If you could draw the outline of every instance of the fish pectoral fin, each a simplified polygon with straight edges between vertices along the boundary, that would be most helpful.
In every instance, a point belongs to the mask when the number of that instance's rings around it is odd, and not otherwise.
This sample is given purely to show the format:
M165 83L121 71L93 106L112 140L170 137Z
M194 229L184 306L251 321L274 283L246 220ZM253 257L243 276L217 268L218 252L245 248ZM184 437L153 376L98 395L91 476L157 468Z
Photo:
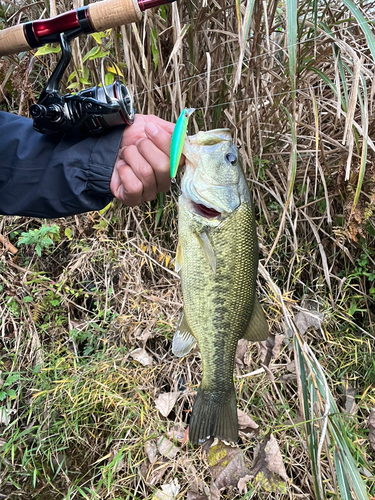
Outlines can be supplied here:
M182 357L190 352L190 351L196 343L196 339L194 337L192 333L189 325L186 318L184 311L183 311L180 318L176 331L173 338L172 347L172 353L178 357Z
M245 340L254 341L261 341L266 340L269 334L269 330L265 315L261 306L256 296L255 298L254 305L251 317L248 325L243 337Z
M178 274L182 267L182 248L180 240L179 239L176 251L175 266L175 273L176 271Z
M197 234L198 241L209 264L214 273L216 273L216 256L214 248L206 232L204 231L202 232Z

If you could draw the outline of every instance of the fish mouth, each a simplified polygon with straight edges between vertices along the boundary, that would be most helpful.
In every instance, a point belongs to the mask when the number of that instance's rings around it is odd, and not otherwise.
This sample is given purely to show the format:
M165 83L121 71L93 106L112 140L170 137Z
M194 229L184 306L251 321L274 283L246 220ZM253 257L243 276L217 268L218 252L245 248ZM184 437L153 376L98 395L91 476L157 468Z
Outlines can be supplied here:
M212 219L221 216L221 213L212 208L208 207L207 206L203 204L199 204L193 201L192 201L195 212L199 215L205 218Z

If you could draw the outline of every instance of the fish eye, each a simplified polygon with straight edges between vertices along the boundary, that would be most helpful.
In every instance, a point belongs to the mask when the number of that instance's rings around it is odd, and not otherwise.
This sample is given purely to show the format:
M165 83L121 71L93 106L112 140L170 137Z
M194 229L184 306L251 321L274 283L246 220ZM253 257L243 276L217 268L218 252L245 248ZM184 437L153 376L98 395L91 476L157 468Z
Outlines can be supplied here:
M225 158L226 158L227 161L233 165L236 164L237 160L237 156L236 155L232 153L228 153Z

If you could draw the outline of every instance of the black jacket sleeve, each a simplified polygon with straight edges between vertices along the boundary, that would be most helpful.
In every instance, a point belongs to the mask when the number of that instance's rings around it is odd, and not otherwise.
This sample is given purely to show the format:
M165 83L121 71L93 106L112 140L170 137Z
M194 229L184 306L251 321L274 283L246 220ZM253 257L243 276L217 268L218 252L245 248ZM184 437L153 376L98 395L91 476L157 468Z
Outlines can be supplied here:
M123 129L118 128L103 136L82 138L74 134L60 134L42 135L34 130L30 119L0 111L0 214L31 216L45 218L57 218L100 209L107 205L113 198L109 188L110 181L121 140Z

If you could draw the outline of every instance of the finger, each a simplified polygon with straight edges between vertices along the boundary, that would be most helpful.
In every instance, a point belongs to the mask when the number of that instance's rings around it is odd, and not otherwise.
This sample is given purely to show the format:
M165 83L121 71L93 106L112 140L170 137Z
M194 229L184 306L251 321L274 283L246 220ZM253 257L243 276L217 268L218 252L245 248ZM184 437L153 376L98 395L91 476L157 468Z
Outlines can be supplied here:
M148 139L144 139L137 144L138 150L150 166L152 167L156 181L157 187L157 192L165 192L169 190L170 186L170 161L169 156L156 146L152 141Z
M156 123L150 123L145 126L145 130L146 134L153 143L166 154L170 156L171 139L171 135L167 132L159 127ZM180 167L185 164L185 156L182 154L179 164Z
M145 127L145 132L148 138L162 151L169 156L170 154L171 140L171 136L166 130L162 128L158 125L154 123L147 123Z
M111 189L114 196L128 206L133 207L139 204L143 201L143 185L142 183L135 174L130 166L123 161L121 159L116 165L113 177L114 187L114 191L112 188L112 180L111 183Z
M135 175L143 185L143 201L150 201L156 197L157 189L157 182L155 176L154 171L152 167L149 163L142 155L139 151L137 146L129 146L123 151L122 155L126 163L130 166L132 170Z
M175 125L175 124L160 118L158 116L152 115L147 115L147 120L146 127L148 123L154 124L165 130L170 135L172 135Z

